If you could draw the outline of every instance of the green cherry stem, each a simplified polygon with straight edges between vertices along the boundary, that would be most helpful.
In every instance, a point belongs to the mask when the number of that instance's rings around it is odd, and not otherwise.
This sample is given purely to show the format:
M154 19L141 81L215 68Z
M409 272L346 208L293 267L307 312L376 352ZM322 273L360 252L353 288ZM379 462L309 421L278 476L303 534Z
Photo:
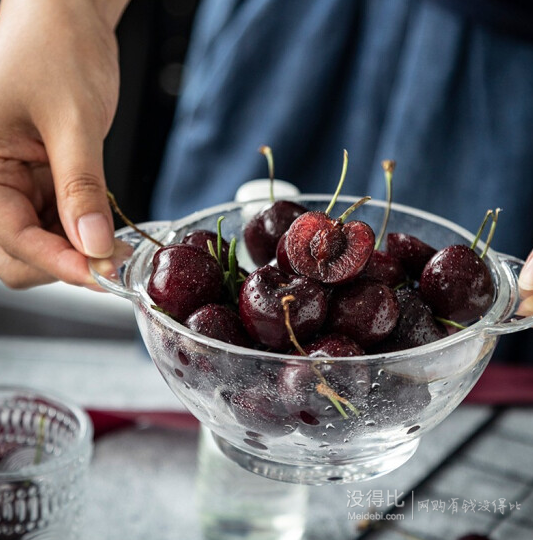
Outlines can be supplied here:
M333 208L335 204L342 189L343 184L346 176L348 164L348 154L347 150L344 150L343 157L343 165L339 182L336 190L334 194L330 203L325 211L325 214L329 215Z
M485 248L480 256L481 259L483 259L487 252L489 248L493 238L495 231L498 219L499 213L501 212L501 208L496 208L492 215L492 222L487 239L485 244Z
M39 429L34 460L32 464L37 465L41 463L45 436L45 415L41 414L39 422Z
M493 215L493 210L488 209L486 213L484 218L470 247L473 251L475 249L489 218Z
M392 202L392 180L394 171L397 163L393 160L383 160L381 164L385 174L386 186L386 190L387 204L384 217L382 224L381 229L376 240L375 246L375 250L378 250L380 246L386 230L390 215L391 206Z
M175 320L173 316L167 311L160 307L154 304L151 304L150 307L155 311L157 311L169 317L174 320Z
M274 161L272 151L270 147L266 145L261 145L258 151L266 157L269 171L270 187L270 199L272 203L275 202L274 193Z
M209 239L206 243L207 243L208 250L211 255L216 259L219 264L220 264L220 260L219 260L216 252L214 248L213 242Z
M435 321L436 320L447 326L449 326L457 328L463 330L467 328L468 327L461 324L451 320L440 317L435 317Z
M144 231L139 228L125 215L117 204L115 196L109 191L107 191L107 197L111 207L118 216L123 220L125 224L129 226L143 237L149 240L155 244L160 247L164 247L164 245Z
M339 223L344 223L347 218L358 208L370 200L371 200L371 196L365 196L355 203L350 206L338 219Z
M222 267L222 241L221 224L224 219L225 219L224 216L220 216L217 220L217 258Z
M348 419L348 416L342 407L341 403L350 409L355 416L359 416L360 411L347 400L336 393L327 382L317 366L321 362L316 360L310 365L320 381L321 382L315 386L318 393L328 398L344 419ZM300 354L305 357L310 357L301 346L298 341L294 333L290 320L289 305L296 298L292 295L288 295L283 297L281 301L284 313L286 327L291 341Z

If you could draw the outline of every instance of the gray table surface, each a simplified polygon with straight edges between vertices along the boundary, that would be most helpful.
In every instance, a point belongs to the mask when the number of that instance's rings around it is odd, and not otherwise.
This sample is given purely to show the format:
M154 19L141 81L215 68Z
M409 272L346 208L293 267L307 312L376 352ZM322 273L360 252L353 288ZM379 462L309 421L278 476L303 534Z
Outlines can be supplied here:
M417 537L423 540L451 540L469 532L489 534L492 540L531 540L533 536L533 408L503 408L462 405L430 433L424 436L416 453L405 465L386 476L364 483L309 488L305 540L350 540L355 538L397 540ZM84 539L128 540L198 540L202 538L196 492L198 430L168 429L148 425L116 430L98 438L89 474ZM106 409L184 410L168 389L138 343L91 340L67 340L2 337L0 341L0 371L2 383L30 385L60 393L86 407ZM403 504L388 508L395 518L383 519L374 527L366 528L365 513L386 510L379 507L379 495L395 493Z

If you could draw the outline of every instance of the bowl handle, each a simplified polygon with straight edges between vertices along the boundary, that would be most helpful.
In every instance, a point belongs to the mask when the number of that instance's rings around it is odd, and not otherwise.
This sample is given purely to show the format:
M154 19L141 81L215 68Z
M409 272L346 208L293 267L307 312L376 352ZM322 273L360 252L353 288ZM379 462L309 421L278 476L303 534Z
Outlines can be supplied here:
M104 259L89 258L89 268L96 282L105 290L119 296L134 302L139 298L139 292L128 287L124 281L125 274L134 252L143 241L149 241L140 232L136 231L130 227L126 227L115 231L115 246L114 251L111 257ZM136 225L140 230L153 237L159 238L162 232L167 233L170 229L171 221L155 221L151 222L147 222Z
M498 258L507 274L512 286L512 291L507 311L502 321L491 326L483 331L489 334L496 335L511 333L531 328L533 328L533 316L522 316L517 313L520 306L521 300L518 283L519 274L525 263L524 261L515 257L505 254L497 253Z

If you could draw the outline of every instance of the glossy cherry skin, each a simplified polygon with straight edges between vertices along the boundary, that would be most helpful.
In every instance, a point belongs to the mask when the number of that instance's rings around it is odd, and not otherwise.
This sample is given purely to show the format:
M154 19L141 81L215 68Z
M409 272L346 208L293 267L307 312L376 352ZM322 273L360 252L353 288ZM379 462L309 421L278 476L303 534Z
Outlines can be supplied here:
M365 348L386 338L392 331L396 325L400 311L398 301L393 290L382 283L365 278L361 278L343 287L339 287L334 290L330 303L330 310L328 316L328 326L331 331L344 334L352 338L360 345Z
M484 315L492 304L494 296L494 286L490 272L484 261L469 247L465 245L452 245L441 250L432 257L423 270L420 280L420 291L424 300L428 303L435 315L462 324L468 324Z
M398 258L389 253L381 251L375 250L371 256L364 272L364 276L381 282L391 288L393 288L407 281L407 275L401 262Z
M442 324L435 320L430 308L422 299L418 291L411 289L402 289L395 292L398 300L400 309L400 313L397 324L389 336L384 340L378 343L371 352L373 353L398 351L424 345L443 338L448 335L446 330Z
M217 304L208 304L199 308L189 315L183 325L207 337L219 340L227 343L244 347L251 347L252 343L243 326L238 314L228 306Z
M431 395L428 388L428 384L423 379L419 380L391 372L381 368L372 368L372 383L368 401L369 407L365 416L367 425L371 422L377 428L404 423L413 432L418 429L413 423L419 413L428 406L431 400Z
M287 232L286 245L287 255L290 265L297 274L306 276L327 284L341 284L354 280L365 268L374 249L374 233L370 226L360 221L352 221L344 224L322 212L313 211L302 215L295 220Z
M195 246L200 248L208 253L209 253L208 241L211 241L216 254L217 250L217 240L218 236L217 233L208 230L200 229L189 232L182 240L182 243ZM222 238L221 247L221 252L223 265L227 270L228 266L229 244L226 240Z
M278 437L293 432L296 425L295 419L290 416L282 403L278 400L276 396L265 390L264 384L259 384L256 386L245 388L233 394L230 399L231 409L237 420L241 425L262 435L266 435Z
M431 257L435 254L437 250L414 236L403 233L389 233L387 236L387 252L401 261L403 266L412 279L418 280L421 273L424 267Z
M279 269L289 274L294 274L294 270L293 270L288 258L287 254L286 243L287 231L281 237L278 243L276 250L276 262Z
M308 210L304 207L294 202L281 200L273 203L266 207L248 222L244 230L244 240L249 253L254 263L260 266L266 265L275 257L277 245L280 238L287 230L296 218Z
M282 302L283 296L292 295L296 298L290 305L289 309L291 326L298 340L304 343L313 337L321 328L325 320L327 312L327 293L320 283L302 276L289 275L274 267L267 265L251 273L246 279L241 288L239 298L239 313L244 326L250 336L256 341L274 350L285 351L291 348L291 343L288 330L286 326Z
M154 303L181 323L194 311L199 307L208 303L216 303L221 296L223 283L222 272L215 258L198 247L182 244L175 244L158 249L153 258L153 268L147 287L147 291Z
M370 389L370 370L366 364L355 362L336 362L329 360L320 360L325 358L361 356L364 352L355 342L346 336L335 334L331 334L320 338L304 348L305 352L311 356L305 361L285 364L279 371L277 385L279 399L298 422L298 429L304 435L322 440L329 443L340 442L347 437L351 427L356 418L352 412L342 405L348 417L344 418L329 398L319 391L321 385L327 384L332 391L342 398L349 400L352 405L357 408L363 403Z

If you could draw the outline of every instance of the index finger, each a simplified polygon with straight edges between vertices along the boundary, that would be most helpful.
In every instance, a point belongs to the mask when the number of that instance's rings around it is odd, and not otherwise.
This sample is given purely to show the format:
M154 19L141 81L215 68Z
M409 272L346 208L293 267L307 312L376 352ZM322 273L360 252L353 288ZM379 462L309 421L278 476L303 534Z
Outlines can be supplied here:
M87 258L73 247L70 242L61 236L45 230L41 228L39 219L31 202L21 193L9 186L0 186L0 206L2 210L2 225L0 229L0 245L10 256L59 280L76 285L92 285L94 281L89 271Z

